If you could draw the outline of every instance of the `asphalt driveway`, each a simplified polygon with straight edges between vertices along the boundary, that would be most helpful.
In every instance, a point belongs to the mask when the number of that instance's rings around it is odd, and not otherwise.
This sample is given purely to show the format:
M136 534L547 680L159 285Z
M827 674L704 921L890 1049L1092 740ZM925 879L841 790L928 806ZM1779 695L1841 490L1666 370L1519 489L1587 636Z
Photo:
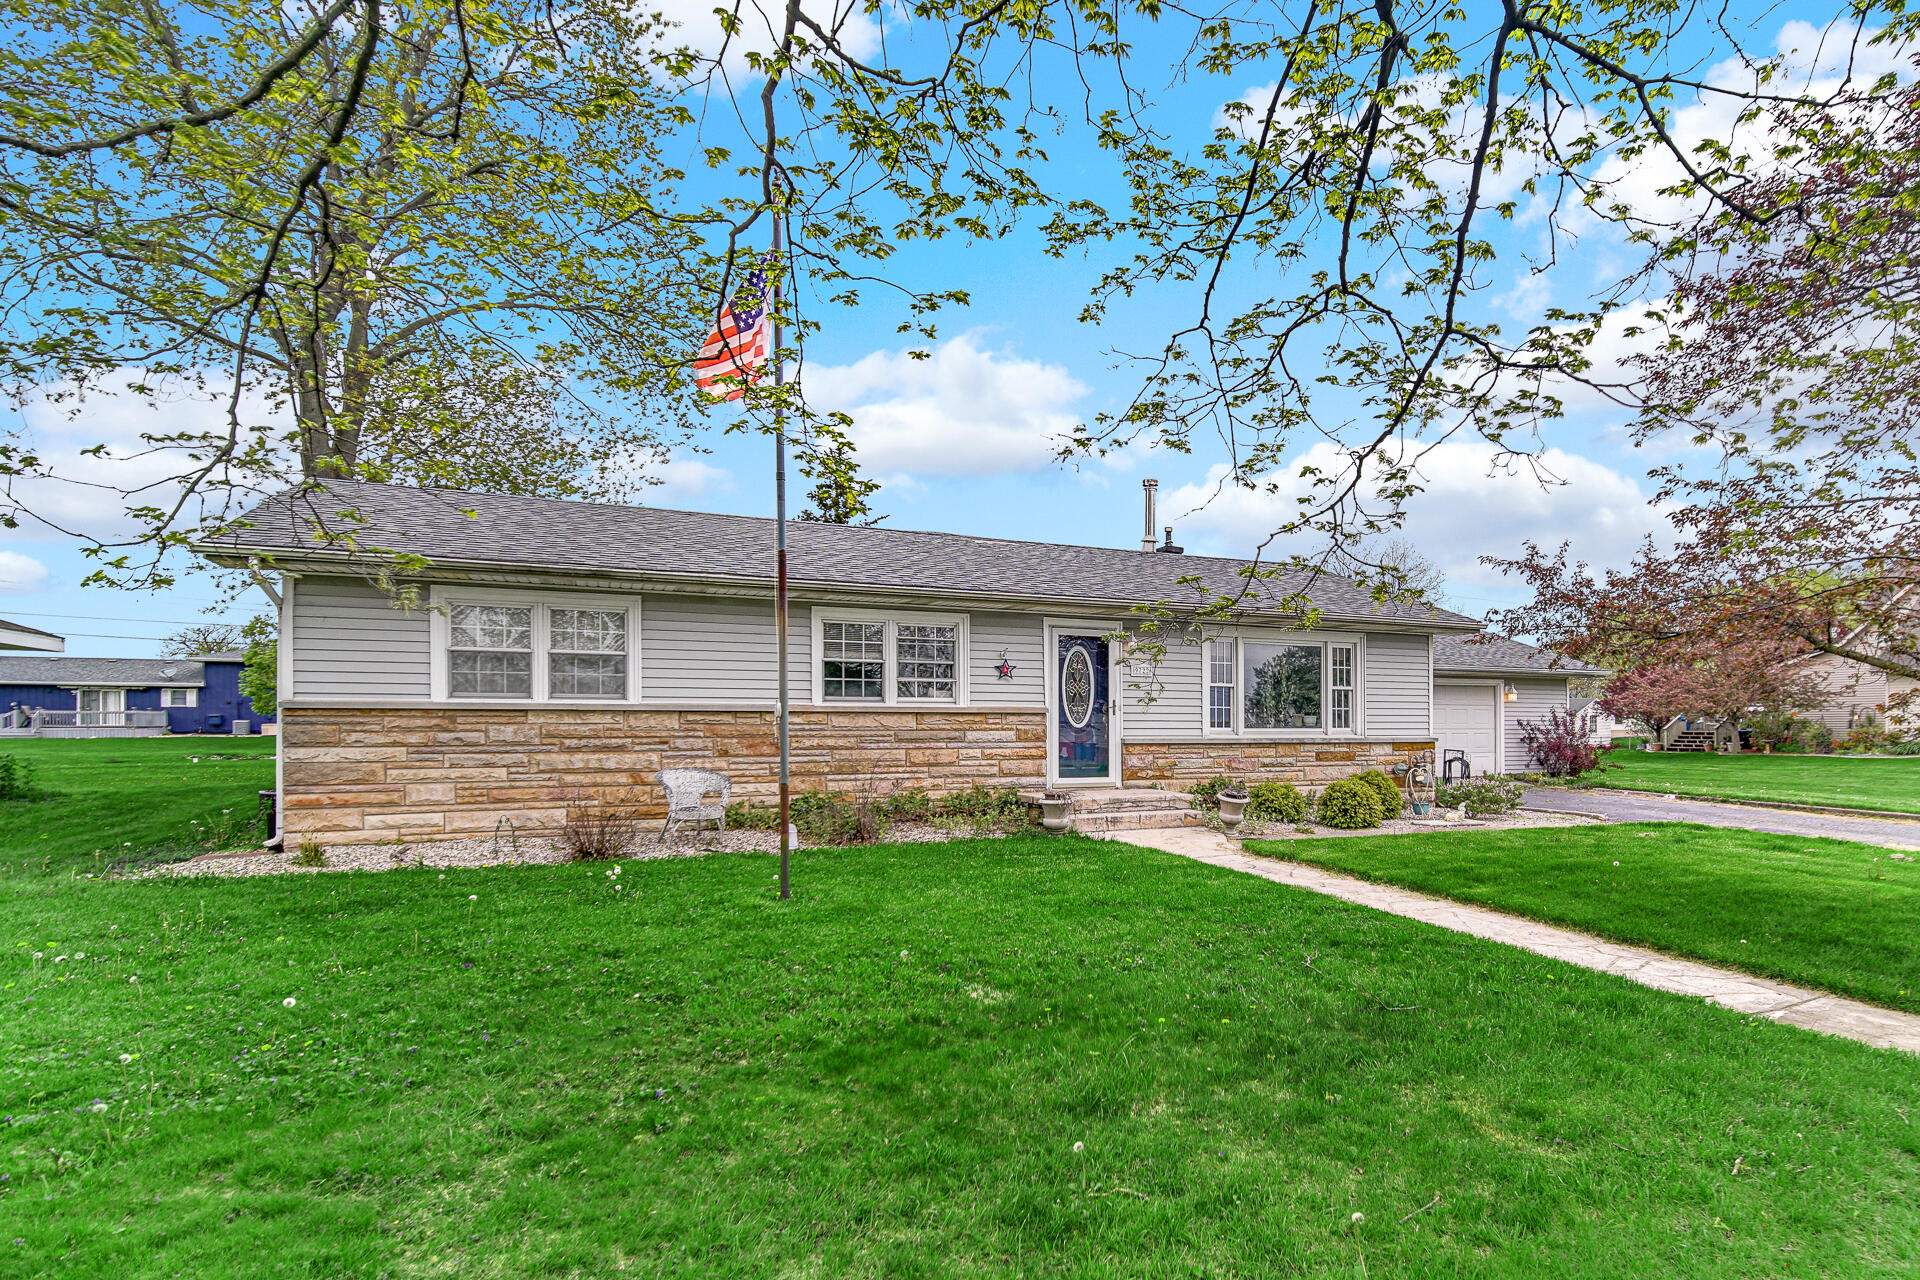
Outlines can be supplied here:
M1818 814L1743 805L1598 790L1578 791L1531 787L1524 789L1524 805L1535 809L1593 814L1620 822L1686 822L1771 833L1843 839L1908 850L1920 849L1920 820Z

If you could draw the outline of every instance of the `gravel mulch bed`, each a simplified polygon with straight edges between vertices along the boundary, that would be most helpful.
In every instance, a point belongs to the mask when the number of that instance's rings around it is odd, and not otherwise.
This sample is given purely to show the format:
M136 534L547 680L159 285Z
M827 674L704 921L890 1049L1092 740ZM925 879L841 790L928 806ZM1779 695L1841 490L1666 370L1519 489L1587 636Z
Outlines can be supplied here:
M544 837L508 838L486 837L376 845L358 844L323 846L325 866L295 866L297 851L254 849L201 854L187 860L140 869L139 876L247 876L345 871L383 871L408 868L455 869L495 866L560 864L571 860L558 840ZM651 832L614 861L697 855L720 852L777 852L778 833L764 830L701 831L679 832L663 840ZM920 843L1001 834L923 824L899 824L889 828L884 839L889 843Z

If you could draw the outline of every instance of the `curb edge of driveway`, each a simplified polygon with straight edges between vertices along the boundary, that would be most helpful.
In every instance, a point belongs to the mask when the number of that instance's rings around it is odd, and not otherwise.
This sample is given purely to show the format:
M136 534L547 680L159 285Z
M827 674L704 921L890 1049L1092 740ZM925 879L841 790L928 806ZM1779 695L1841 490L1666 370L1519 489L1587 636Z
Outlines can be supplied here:
M1655 799L1713 804L1736 808L1755 808L1861 818L1873 818L1910 824L1920 824L1920 814L1758 800L1735 800L1670 792L1611 787L1591 789L1616 795L1648 797ZM1551 788L1557 792L1569 794L1592 794L1586 790L1576 792L1571 788ZM1565 809L1553 812L1572 812Z

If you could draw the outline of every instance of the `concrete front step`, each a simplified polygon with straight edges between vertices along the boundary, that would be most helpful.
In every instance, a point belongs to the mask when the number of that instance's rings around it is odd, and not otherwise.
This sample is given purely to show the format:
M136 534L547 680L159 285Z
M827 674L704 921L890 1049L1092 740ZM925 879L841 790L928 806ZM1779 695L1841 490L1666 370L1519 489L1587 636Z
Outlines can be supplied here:
M1118 831L1198 826L1204 825L1204 814L1191 808L1133 809L1099 811L1070 814L1069 823L1073 830L1090 835L1103 834Z
M1073 808L1076 813L1128 809L1164 809L1189 806L1193 798L1189 793L1151 788L1063 788L1073 798ZM1048 793L1035 788L1021 791L1022 800L1036 804Z
M1147 788L1073 789L1069 823L1072 829L1087 834L1101 834L1117 831L1203 825L1203 814L1193 807L1190 793ZM1045 793L1036 790L1022 793L1024 799L1037 804Z

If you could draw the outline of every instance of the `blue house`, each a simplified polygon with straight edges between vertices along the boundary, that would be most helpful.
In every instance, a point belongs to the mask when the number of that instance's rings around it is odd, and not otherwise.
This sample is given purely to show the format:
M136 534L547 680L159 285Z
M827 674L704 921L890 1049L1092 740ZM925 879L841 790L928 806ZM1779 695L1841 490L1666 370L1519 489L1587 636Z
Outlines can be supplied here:
M229 734L234 732L259 733L263 719L238 688L245 653L233 649L189 659L144 659L0 656L0 732L41 736L147 736L165 733Z

